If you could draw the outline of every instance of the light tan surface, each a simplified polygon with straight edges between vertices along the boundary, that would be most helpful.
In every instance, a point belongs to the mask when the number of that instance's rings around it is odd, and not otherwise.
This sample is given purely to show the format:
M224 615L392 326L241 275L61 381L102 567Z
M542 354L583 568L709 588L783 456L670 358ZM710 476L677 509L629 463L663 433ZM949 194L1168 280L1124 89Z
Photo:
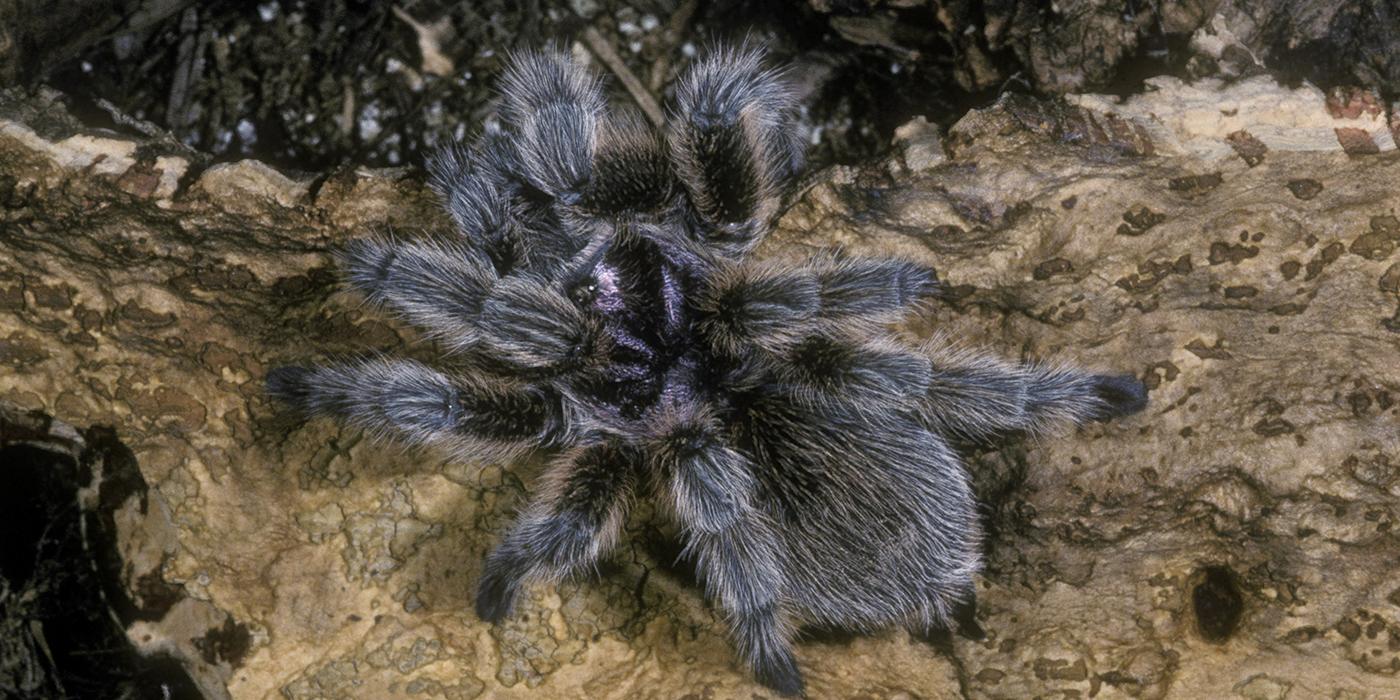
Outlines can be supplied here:
M799 645L812 698L1115 697L1375 698L1400 696L1400 545L1393 530L1400 485L1400 159L1270 151L1253 169L1237 158L1144 155L1143 137L1075 139L1055 122L1075 114L1020 106L972 114L911 174L900 162L827 172L788 212L766 250L781 257L808 245L844 244L855 252L897 252L935 264L951 293L909 326L916 336L939 330L1010 355L1055 356L1092 367L1138 374L1152 387L1150 409L1130 419L976 455L970 460L991 524L988 570L979 587L988 642L956 641L950 658L900 632ZM131 521L129 552L160 530L166 579L246 624L254 642L247 657L212 661L233 698L449 697L744 698L772 696L735 667L720 623L674 560L675 546L643 509L596 579L533 589L509 623L492 629L469 612L481 559L527 493L530 468L479 467L376 444L330 422L290 422L262 398L260 382L268 366L341 352L405 346L412 332L360 311L354 298L335 291L326 246L387 224L406 231L446 224L420 183L393 172L344 172L316 181L245 163L195 173L173 191L162 168L186 169L186 161L154 161L113 137L76 139L5 121L0 141L0 397L80 425L115 424L163 502L165 524ZM1239 626L1223 644L1203 640L1191 594L1209 564L1229 569L1243 601Z

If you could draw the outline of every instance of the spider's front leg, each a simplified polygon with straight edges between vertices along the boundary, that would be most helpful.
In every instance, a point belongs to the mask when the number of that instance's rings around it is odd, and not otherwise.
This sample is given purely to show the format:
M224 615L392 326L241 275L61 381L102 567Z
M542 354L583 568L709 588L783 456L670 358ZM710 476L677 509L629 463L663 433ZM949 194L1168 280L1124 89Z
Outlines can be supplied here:
M462 351L479 341L477 322L484 303L497 281L497 276L482 252L462 243L434 240L402 240L389 237L371 237L348 242L339 252L339 263L347 282L371 303L388 308L407 321L425 330L429 336L442 342L449 351Z
M779 603L783 577L778 538L766 516L751 503L755 488L749 462L724 442L713 422L700 415L691 415L667 425L648 446L649 460L685 532L687 551L694 554L708 592L724 609L736 649L760 682L788 696L802 693L803 681L791 648L791 632Z
M448 147L432 160L433 183L469 244L486 252L497 273L504 276L521 269L547 277L557 276L594 236L594 218L633 206L644 208L670 196L671 175L663 152L650 130L623 116L608 114L598 78L565 53L553 50L516 52L502 80L503 130L488 130L472 148Z
M554 286L530 277L506 278L493 289L483 306L480 322L483 351L496 360L503 362L514 369L537 373L556 374L579 368L605 355L607 338L598 320L581 309Z
M522 585L534 579L557 580L594 561L613 543L622 525L627 503L635 487L640 462L637 450L617 441L611 440L569 451L547 471L539 493L508 532L500 545L487 557L476 600L476 611L483 620L497 623L508 614Z
M475 253L477 258L487 260L497 274L504 275L529 262L532 252L529 237L520 222L522 210L512 196L515 185L509 174L516 171L514 148L505 134L488 131L470 149L454 144L437 152L429 160L430 184L440 197L454 221L463 243Z
M677 114L670 129L672 159L711 244L724 253L737 256L752 248L766 232L769 220L777 211L783 189L802 165L802 146L793 126L793 99L776 72L763 67L761 50L752 47L718 49L696 62L676 86Z
M415 361L375 358L345 364L305 367L289 366L272 369L266 379L268 393L306 415L335 417L375 434L395 433L413 443L442 445L459 454L482 460L505 460L533 447L557 444L568 434L569 427L562 399L550 388L513 385L497 385L457 380Z
M946 348L929 348L933 370L923 402L923 418L936 430L974 440L1016 430L1039 431L1064 423L1081 424L1134 414L1144 409L1147 403L1146 388L1132 375L1095 374L1068 367L1048 364L1015 364L988 355Z
M593 162L599 127L605 116L606 105L598 79L564 53L556 51L526 51L516 54L501 83L504 116L518 135L519 162L528 181L542 192L568 206L580 202L593 175Z

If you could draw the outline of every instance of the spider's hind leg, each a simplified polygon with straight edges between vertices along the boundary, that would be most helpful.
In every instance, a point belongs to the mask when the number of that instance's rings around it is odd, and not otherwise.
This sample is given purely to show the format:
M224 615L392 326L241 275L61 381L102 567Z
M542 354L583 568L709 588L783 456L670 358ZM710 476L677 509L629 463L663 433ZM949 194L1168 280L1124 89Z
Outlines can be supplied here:
M483 620L496 623L508 614L522 585L532 579L559 579L594 561L615 539L621 527L628 499L633 491L638 470L636 451L622 443L609 441L582 448L563 456L546 474L542 491L507 534L501 544L488 556L478 588L476 611Z
M779 600L784 584L780 539L768 517L751 502L756 488L748 459L727 445L717 427L702 411L681 415L648 445L650 468L658 476L685 531L688 552L693 554L709 595L724 609L735 648L761 683L785 695L799 695L804 683L789 642L793 635Z
M788 628L777 598L783 580L777 554L778 538L755 511L748 510L738 522L716 533L693 533L690 545L695 551L709 591L715 596L726 611L731 637L741 658L749 665L759 682L785 695L794 696L802 693L803 679L791 647L792 631Z
M730 255L750 250L766 232L768 221L776 213L785 186L802 166L802 147L793 127L793 99L776 72L763 66L761 50L753 47L719 48L695 63L676 86L676 111L670 132L672 158L693 205L706 225L711 242Z

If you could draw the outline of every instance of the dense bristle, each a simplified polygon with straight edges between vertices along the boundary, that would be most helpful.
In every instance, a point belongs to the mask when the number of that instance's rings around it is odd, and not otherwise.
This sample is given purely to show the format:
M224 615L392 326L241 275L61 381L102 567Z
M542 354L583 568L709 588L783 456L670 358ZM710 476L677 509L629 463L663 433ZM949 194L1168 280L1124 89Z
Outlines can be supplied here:
M266 375L266 393L307 415L332 417L369 432L445 449L477 464L539 451L549 460L528 504L486 561L474 606L482 620L501 622L532 581L553 581L594 566L616 541L634 498L653 498L675 521L708 595L724 614L735 649L756 680L785 695L801 695L804 684L791 644L801 622L863 631L905 624L921 634L954 628L973 639L986 637L976 617L974 580L982 568L982 533L970 478L950 444L1137 413L1146 407L1146 388L1133 376L1090 373L1061 364L1015 363L956 348L941 338L915 349L888 328L923 304L938 286L934 270L915 259L864 259L826 251L794 263L747 259L776 216L781 193L801 162L790 94L752 46L719 49L693 63L676 88L676 106L665 142L638 118L607 114L598 79L558 50L515 54L502 82L504 124L470 148L450 147L433 160L433 183L458 229L456 235L364 238L345 245L339 258L348 283L369 301L421 329L448 356L439 369L417 361L378 357L316 367L280 366Z

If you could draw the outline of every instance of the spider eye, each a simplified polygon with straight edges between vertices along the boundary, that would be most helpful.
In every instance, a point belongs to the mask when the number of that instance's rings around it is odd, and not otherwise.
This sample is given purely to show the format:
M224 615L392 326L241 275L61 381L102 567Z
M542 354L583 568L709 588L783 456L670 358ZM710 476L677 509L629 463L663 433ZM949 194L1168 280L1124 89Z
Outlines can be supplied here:
M587 304L591 302L597 297L598 286L595 280L587 280L574 286L569 295L572 300L579 304Z

